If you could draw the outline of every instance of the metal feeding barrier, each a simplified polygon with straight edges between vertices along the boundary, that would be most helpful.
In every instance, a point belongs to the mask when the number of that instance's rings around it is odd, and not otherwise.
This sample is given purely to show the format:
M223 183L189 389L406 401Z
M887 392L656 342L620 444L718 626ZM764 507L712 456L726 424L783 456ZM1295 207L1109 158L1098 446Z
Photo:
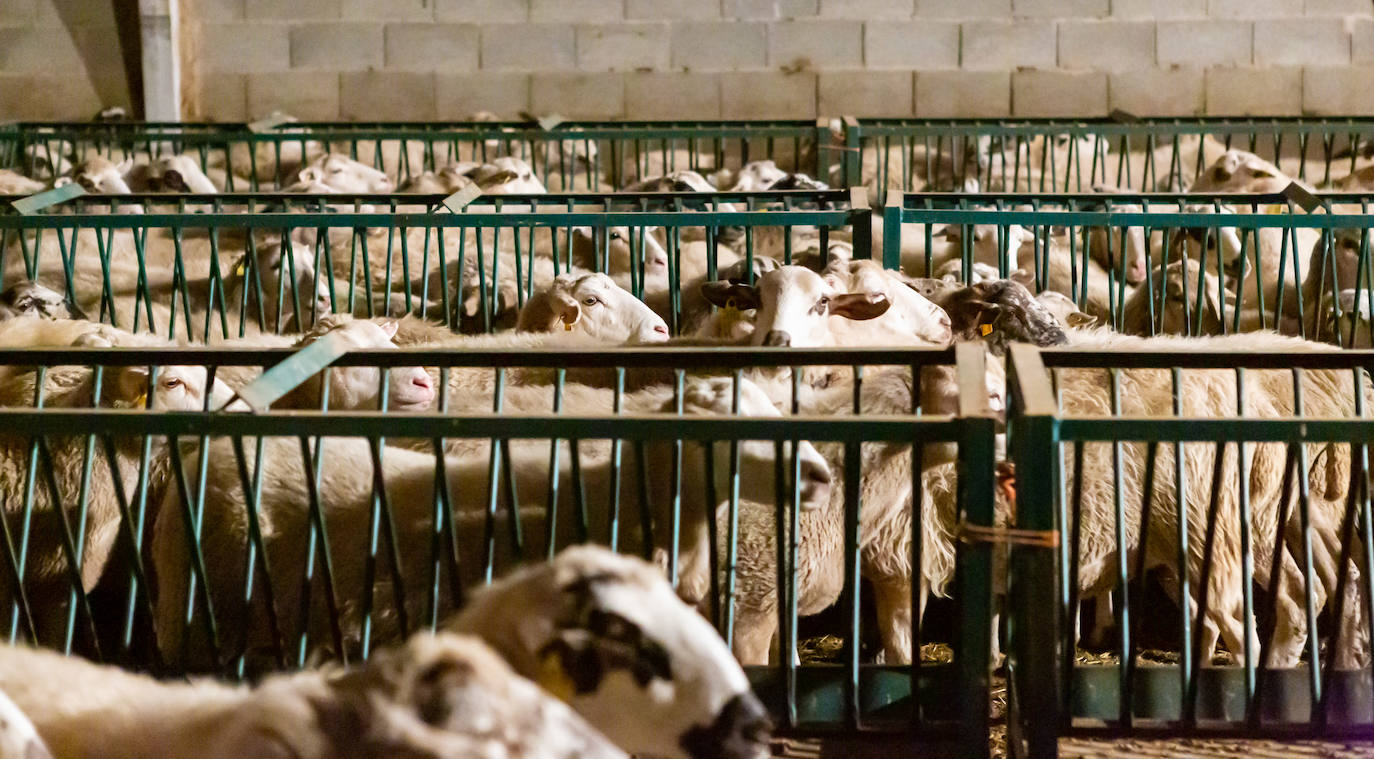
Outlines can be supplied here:
M845 119L845 176L851 185L866 184L880 204L886 191L1088 192L1097 184L1136 192L1179 192L1211 162L1213 155L1228 149L1246 150L1272 162L1289 175L1316 185L1326 185L1356 171L1358 159L1371 155L1369 139L1374 133L1374 118L1141 118L1118 112L1113 119L936 120L932 119Z
M1371 546L1368 444L1374 437L1374 423L1366 414L1374 355L1366 351L1273 352L1244 350L1192 352L1045 349L1017 345L1009 352L1010 444L1017 475L1016 526L1058 538L1037 546L1012 545L1006 576L1010 745L1016 755L1056 756L1059 735L1142 737L1366 737L1374 726L1374 698L1369 661ZM1092 643L1087 622L1078 622L1080 601L1109 599L1111 624L1103 639Z
M69 157L95 153L117 162L129 157L186 154L195 157L202 170L226 168L225 191L236 192L279 189L294 182L302 162L334 150L383 171L398 185L423 173L464 161L484 162L507 155L526 161L550 190L593 192L674 171L690 169L707 173L765 158L824 180L831 162L838 162L839 145L833 145L827 120L640 122L563 121L555 118L521 122L313 123L268 119L247 124L109 122L104 123L24 122L0 128L0 167L17 168L37 164L39 178Z
M478 196L462 204L440 195L146 195L58 197L51 206L0 211L0 274L6 283L25 277L64 294L93 318L121 327L200 339L243 335L250 326L277 333L310 324L322 312L345 312L367 317L415 313L471 333L510 327L531 292L571 269L607 272L637 297L658 296L673 334L681 331L685 298L694 298L694 277L716 278L719 264L738 263L741 277L752 280L756 254L792 262L795 227L814 227L822 261L832 236L852 239L855 258L871 257L870 211L861 193L845 191L769 191L746 193L671 193ZM730 244L730 260L722 258L721 242Z
M441 623L469 589L489 581L515 562L549 556L567 544L590 541L653 558L659 546L670 572L688 566L677 547L698 528L688 507L697 491L709 507L710 617L729 641L734 630L744 500L743 480L773 483L766 528L776 531L774 564L781 665L751 668L750 677L782 728L843 741L957 739L966 755L987 756L991 551L989 543L958 543L954 625L940 632L953 648L953 660L886 666L861 662L861 515L867 507L860 484L872 442L899 446L916 493L932 447L957 446L958 492L954 511L970 528L991 527L995 416L987 409L982 349L781 349L421 350L357 351L333 358L330 370L428 366L445 389L458 373L489 378L489 398L444 391L434 410L416 413L327 410L334 375L325 383L318 410L215 411L206 399L199 411L141 411L172 365L207 366L212 379L239 367L306 359L279 349L33 349L0 351L0 365L37 375L36 386L51 387L30 406L0 408L10 469L27 473L10 484L3 520L3 572L10 640L24 640L165 673L199 670L240 678L262 669L297 668L318 660L366 658L371 647ZM844 521L842 614L830 632L845 639L838 663L794 662L799 646L797 567L807 550L799 440L825 447L844 484L829 495ZM830 366L854 373L853 412L813 416L797 412L802 368ZM793 366L791 413L742 416L741 383L748 370L777 371ZM863 383L885 365L910 374L912 407L901 414L858 414ZM961 391L958 415L918 409L923 370L952 365ZM596 415L567 408L564 390L572 381L598 381L614 407ZM726 387L725 412L692 413L692 376L713 372ZM505 401L518 385L538 371L553 412L513 413ZM134 396L133 401L71 407L73 382L43 382L72 371L84 373L89 399ZM636 392L665 374L652 411L635 405ZM447 445L477 438L490 450L460 460ZM349 476L364 484L352 501L331 500ZM922 519L912 519L913 566L921 567ZM228 550L220 527L234 520L248 527ZM386 408L391 372L379 371L376 408ZM121 371L142 367L148 382L131 387ZM272 492L289 487L301 497L287 504ZM163 563L170 545L180 550L181 562ZM356 467L346 452L363 451Z
M1350 193L1309 193L1296 189L1286 193L1217 195L1133 194L998 194L971 196L890 192L883 210L883 265L915 275L939 276L939 260L952 260L953 272L966 283L975 279L975 265L987 265L999 277L1024 269L1032 291L1053 290L1069 294L1079 309L1115 330L1144 335L1165 333L1198 335L1269 329L1351 347L1370 346L1374 291L1370 253L1370 229L1374 224L1367 195Z

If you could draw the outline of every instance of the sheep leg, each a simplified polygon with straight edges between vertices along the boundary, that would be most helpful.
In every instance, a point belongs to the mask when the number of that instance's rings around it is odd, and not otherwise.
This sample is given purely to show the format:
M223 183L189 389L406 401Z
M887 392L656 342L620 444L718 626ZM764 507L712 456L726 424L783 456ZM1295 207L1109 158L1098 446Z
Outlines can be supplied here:
M774 611L745 609L737 609L737 615L732 643L733 653L742 665L748 666L769 664L776 656L774 643L777 637L777 615Z
M874 594L880 632L883 640L882 662L888 664L910 664L912 655L912 629L913 620L909 580L890 579L874 583ZM924 593L922 593L922 607L924 607Z

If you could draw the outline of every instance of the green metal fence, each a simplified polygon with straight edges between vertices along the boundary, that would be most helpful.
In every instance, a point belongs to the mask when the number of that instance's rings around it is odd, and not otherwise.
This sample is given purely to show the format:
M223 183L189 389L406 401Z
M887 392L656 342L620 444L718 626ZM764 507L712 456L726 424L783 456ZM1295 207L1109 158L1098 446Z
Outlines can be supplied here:
M1120 113L1115 119L924 120L845 119L845 176L850 186L866 184L880 203L885 190L922 191L975 190L1001 192L1087 192L1096 184L1143 192L1182 192L1218 154L1232 148L1254 152L1291 176L1321 187L1341 178L1367 163L1374 118L1273 118L1139 119Z
M1374 354L1364 351L1291 352L1261 346L1256 350L1171 351L1167 345L1148 352L1012 347L1009 360L1011 445L1017 477L1015 525L1041 540L1012 546L1008 564L1010 744L1017 755L1055 756L1059 735L1282 737L1368 736L1374 719L1369 653L1371 538L1368 450L1374 427L1366 412ZM1097 644L1076 635L1079 601L1111 597L1113 631Z
M186 154L195 157L203 169L229 169L223 179L228 191L271 190L291 184L302 161L333 150L383 170L398 186L421 173L462 161L487 161L506 154L526 161L550 190L597 191L676 170L691 169L707 173L762 159L774 159L778 165L824 178L840 156L825 120L645 122L599 122L549 121L546 127L532 122L309 123L268 121L251 124L24 122L0 129L0 167L23 167L26 161L38 164L37 179L65 160L95 152L117 162L129 157Z
M976 265L986 265L988 274L1005 276L1021 268L1029 274L1034 291L1053 290L1070 296L1079 309L1115 329L1136 334L1218 334L1268 329L1349 346L1368 346L1371 287L1369 199L1363 194L1319 193L1308 211L1301 205L1309 196L1277 194L1216 195L1128 194L1000 194L955 197L936 194L914 195L892 192L883 209L883 264L915 276L953 275L967 282L977 278Z
M860 521L867 504L860 486L872 442L895 445L913 481L952 442L960 475L955 513L968 525L990 526L995 419L986 407L982 350L609 349L573 351L356 351L336 360L333 368L429 366L445 389L460 372L491 380L483 398L445 390L435 411L408 414L361 410L319 410L234 412L140 410L174 364L210 367L210 383L235 367L272 365L289 355L283 350L9 350L0 352L0 368L33 372L46 394L0 410L6 468L16 472L0 523L11 637L163 672L204 669L239 678L264 661L270 669L304 666L325 651L346 660L409 631L436 626L472 586L487 582L511 562L547 556L569 542L593 541L652 556L654 546L669 546L667 567L680 569L679 542L701 528L685 505L703 488L705 504L721 504L718 521L709 517L710 614L728 640L734 629L735 600L746 582L733 571L743 559L774 561L781 665L751 669L750 676L783 729L844 741L957 739L965 756L987 756L991 553L986 544L958 545L957 616L947 633L954 660L888 667L860 662ZM802 513L798 440L829 446L840 477L830 501L844 516L842 617L829 632L845 640L839 661L792 663L799 650L797 567L808 547L799 543L814 512ZM865 381L886 364L914 378L911 408L899 414L798 415L800 373L792 378L791 414L747 417L740 380L756 369L853 365L855 410ZM776 530L776 556L741 557L742 478L774 484L767 530ZM918 407L924 369L953 365L962 394L957 416ZM571 411L562 402L565 385L590 373L603 380L614 409L601 414ZM518 372L543 371L552 412L509 413ZM724 412L692 412L691 376L706 370L725 377ZM651 413L632 404L634 385L650 370L669 376ZM247 525L236 562L227 562L222 528L231 517ZM177 644L164 634L166 595L179 589L170 606L187 631ZM106 403L96 408L72 402L73 371ZM361 499L331 502L336 478L363 480ZM459 459L446 446L465 439L485 439L490 451ZM704 483L692 481L692 453L709 444ZM771 441L772 463L742 451L746 441ZM307 493L284 514L278 490L293 486ZM404 478L404 455L425 460L418 478ZM349 440L371 454L350 473ZM147 384L126 382L124 368L147 368ZM411 480L429 483L426 496L401 495ZM381 371L376 395L384 408L390 373ZM180 563L162 561L169 545L184 549ZM914 546L921 546L922 520L912 519ZM589 451L598 444L610 447L604 460ZM616 486L598 488L595 469ZM283 480L293 470L304 483Z
M120 327L203 340L244 334L250 325L273 333L312 322L321 309L365 316L417 313L473 333L514 325L514 316L534 290L572 268L607 272L639 298L656 298L674 335L684 327L684 313L694 305L697 282L732 264L752 279L755 255L792 262L797 231L811 229L816 250L827 251L831 237L852 240L856 257L871 257L870 213L862 196L843 191L786 191L754 193L671 193L480 196L452 213L439 195L169 195L79 196L23 213L0 201L0 278L35 280L67 295L93 317Z

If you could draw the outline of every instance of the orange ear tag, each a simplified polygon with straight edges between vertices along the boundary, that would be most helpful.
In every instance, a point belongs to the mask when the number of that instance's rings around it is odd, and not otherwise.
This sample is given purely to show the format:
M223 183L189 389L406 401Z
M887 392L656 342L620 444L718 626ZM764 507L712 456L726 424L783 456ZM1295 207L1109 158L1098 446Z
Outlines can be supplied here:
M992 329L992 325L985 323L980 325L980 331L983 336L987 336L991 333Z

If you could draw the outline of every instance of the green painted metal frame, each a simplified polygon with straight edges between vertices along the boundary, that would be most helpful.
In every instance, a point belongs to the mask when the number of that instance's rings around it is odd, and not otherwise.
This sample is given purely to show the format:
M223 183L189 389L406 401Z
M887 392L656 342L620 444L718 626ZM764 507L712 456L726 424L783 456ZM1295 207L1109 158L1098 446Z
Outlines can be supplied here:
M627 369L675 366L678 414L579 416L560 413L532 415L501 413L499 401L491 414L277 411L256 414L53 408L0 408L0 427L20 431L42 451L59 439L86 440L86 471L121 438L143 439L137 491L119 493L123 552L128 565L128 602L117 607L121 617L117 648L92 654L164 672L178 672L177 654L147 647L138 632L153 607L149 571L139 550L145 536L152 438L200 442L200 471L204 472L207 439L222 436L233 438L249 514L254 514L262 474L244 461L244 448L262 435L300 439L309 472L318 472L320 440L331 437L365 437L375 446L392 437L432 440L439 451L447 437L489 438L496 446L517 438L615 441L614 467L619 467L620 445L659 440L704 441L775 440L780 453L788 440L838 441L845 445L847 531L844 664L797 666L796 575L800 511L795 488L780 489L777 506L778 529L792 537L779 543L781 665L750 670L750 677L785 729L841 742L882 737L911 746L930 739L956 740L962 756L988 756L991 594L991 553L988 545L959 545L956 578L960 610L953 663L891 667L859 663L859 568L859 445L875 441L913 444L913 467L925 443L956 442L960 477L958 512L969 525L991 526L995 418L986 405L984 353L972 345L952 349L791 349L771 348L544 350L428 350L354 351L338 357L332 366L438 366L446 388L450 369L484 367L496 372L498 389L508 367L544 367L557 369L556 392L562 393L564 372L580 369L615 371L615 408L620 409ZM958 416L912 413L893 416L682 417L683 372L708 366L739 378L747 368L820 365L921 367L955 364L961 395ZM0 366L28 367L93 366L97 385L108 367L180 364L222 366L271 366L295 354L284 349L0 349ZM208 571L200 555L199 527L204 508L204 475L191 482L183 470L191 451L171 443L173 480L186 521L193 583ZM12 514L1 520L5 577L16 598L9 639L33 636L31 609L21 581L28 534L12 535ZM222 674L243 677L243 659L219 648L240 622L215 616L207 584L199 584L186 621L204 626ZM64 640L39 642L71 651L96 633L80 574L72 574L73 595ZM258 582L248 579L250 599L257 584L270 600L272 581L261 534L251 531L250 556L259 556ZM382 543L372 542L366 588L372 586L376 564L396 555L395 533L383 531ZM735 566L738 487L729 497L729 560L712 552L712 566ZM732 571L711 615L729 636L734 584ZM455 506L454 495L436 490L436 542L453 524L442 516ZM306 561L320 564L333 610L332 558L322 538L323 552ZM327 520L311 490L312 534L327 535ZM423 589L437 599L442 550L435 542L432 581ZM298 652L278 651L278 667L302 666L306 640ZM29 480L42 479L48 460L32 453ZM87 498L84 489L77 502L77 534L84 534ZM380 498L373 518L395 524L386 498ZM25 526L33 519L35 504L32 487L23 505ZM500 479L492 472L489 497L495 499ZM80 547L68 551L67 560L79 567ZM913 520L914 541L920 545L921 520ZM381 372L380 398L386 398L387 372ZM433 612L418 624L431 627L439 621ZM455 584L447 590L460 602L462 589ZM606 512L584 506L581 515ZM798 478L794 446L792 483ZM449 567L457 578L457 554ZM374 493L385 485L374 477Z
M1007 233L1012 224L1036 232L1033 273L1036 291L1046 288L1049 257L1043 237L1048 230L1061 227L1068 232L1073 299L1082 309L1087 303L1089 285L1079 273L1089 271L1088 229L1105 229L1113 243L1124 247L1128 228L1141 228L1150 247L1158 238L1164 250L1164 260L1147 259L1147 269L1171 263L1170 247L1185 230L1199 230L1203 240L1216 241L1222 228L1236 229L1241 245L1242 276L1264 269L1257 251L1257 229L1282 229L1277 303L1265 304L1261 291L1258 303L1238 304L1231 293L1216 293L1224 332L1241 330L1241 305L1260 311L1266 328L1274 328L1286 300L1294 301L1299 312L1306 314L1301 286L1295 289L1284 284L1287 270L1301 283L1305 275L1297 257L1298 229L1320 230L1320 255L1314 254L1308 264L1332 275L1323 278L1321 294L1328 297L1336 287L1334 231L1357 230L1360 237L1355 302L1374 314L1374 261L1370 255L1371 196L1359 193L1317 193L1319 209L1307 213L1286 194L1179 194L1021 193L954 196L940 193L912 194L890 192L881 211L883 218L882 260L885 268L900 269L903 225L919 225L925 242L927 271L932 261L933 233L942 226L989 225L998 230L998 271L1004 276L1011 272ZM1319 313L1313 322L1303 317L1296 326L1300 335L1351 346L1360 338L1374 341L1374 325L1342 313L1339 302L1333 297L1330 313ZM1205 301L1203 265L1216 266L1204 257L1186 278L1188 296L1182 302L1190 333L1199 335ZM1118 256L1118 267L1108 272L1109 325L1120 329L1127 292L1125 256ZM1160 327L1160 312L1167 303L1164 293L1155 293L1155 277L1147 277L1141 284L1148 297L1150 334ZM975 249L972 234L961 235L964 278L969 279ZM1247 213L1220 213L1237 208Z
M30 146L37 146L51 164L54 151L64 142L78 148L92 148L116 160L139 150L154 155L185 152L198 156L203 169L213 156L239 146L255 151L266 145L279 162L283 145L302 145L308 139L336 146L357 159L360 144L375 148L376 168L382 168L382 154L396 151L397 175L390 177L399 184L419 172L443 167L436 156L484 160L508 153L530 162L541 180L561 179L561 188L595 190L591 175L579 177L578 156L591 155L591 168L617 188L624 185L627 160L641 177L656 155L665 169L723 168L727 159L741 164L758 159L794 160L814 152L813 163L796 168L824 179L831 161L838 162L839 146L832 143L827 119L756 121L561 121L548 130L530 121L490 122L288 122L255 131L247 124L123 122L109 123L21 122L0 129L0 166L14 167ZM422 145L422 166L411 166L405 149L412 144ZM246 187L228 187L229 191L266 189L254 175ZM677 165L674 150L687 151L686 165Z
M1190 177L1206 167L1194 163L1184 166L1180 139L1208 135L1231 147L1251 151L1289 171L1292 177L1323 185L1339 177L1348 157L1350 174L1355 170L1356 151L1345 151L1374 137L1374 117L1290 118L1138 118L1120 112L1107 119L845 119L845 176L851 186L873 179L880 189L895 185L890 175L900 172L896 187L906 191L923 190L914 181L923 167L935 190L961 189L966 179L977 179L984 190L996 184L1004 188L1048 192L1088 191L1094 184L1105 183L1136 191L1179 189L1169 179L1186 171ZM1151 158L1138 178L1119 157L1134 150L1158 154L1162 167ZM1310 155L1323 163L1321 176L1309 176L1307 163L1291 159ZM1033 158L1050 170L1033 181L1024 162ZM881 151L883 159L874 158L873 176L865 178L862 166L871 151ZM938 152L956 157L946 174L933 156ZM1066 147L1063 156L1046 147L1051 140ZM900 149L900 166L892 165L892 149ZM1034 149L1029 141L1047 137ZM1066 162L1064 167L1054 165L1057 159ZM1090 146L1079 145L1082 140L1092 141Z
M1078 537L1064 532L1079 484L1066 482L1064 451L1088 443L1176 443L1287 443L1289 453L1282 500L1293 500L1307 532L1306 443L1349 444L1353 486L1346 501L1340 565L1374 566L1370 552L1371 516L1368 445L1374 438L1374 419L1366 417L1363 392L1357 390L1355 419L1304 418L1299 400L1293 418L1084 417L1061 414L1051 373L1056 368L1102 368L1113 378L1123 369L1143 368L1171 370L1176 408L1182 370L1226 370L1242 381L1247 370L1279 370L1293 373L1295 396L1302 396L1302 370L1351 371L1356 389L1366 386L1374 368L1374 351L1306 353L1224 352L1100 352L1014 345L1009 354L1011 450L1017 471L1017 527L1057 534L1055 546L1011 546L1008 576L1008 620L1009 744L1015 756L1056 757L1058 736L1195 737L1366 738L1374 728L1374 689L1369 670L1335 671L1330 652L1318 650L1317 634L1309 634L1304 668L1268 669L1265 641L1256 656L1247 643L1241 666L1202 667L1193 628L1200 616L1181 609L1182 652L1179 665L1136 667L1129 595L1117 598L1122 654L1117 666L1075 664L1072 617L1078 600L1074 550ZM1308 588L1313 584L1310 541L1300 561ZM1312 592L1306 594L1308 630L1318 630ZM1250 540L1242 527L1243 571L1250 571ZM1240 491L1241 524L1249 518L1248 488ZM1215 519L1217 479L1213 474L1211 499L1209 524ZM1245 610L1255 609L1249 582L1245 584ZM1365 584L1362 605L1365 614L1372 594ZM1344 575L1332 597L1343 599ZM1340 619L1343 600L1329 600ZM1365 549L1356 554L1351 543L1358 537ZM1260 623L1249 618L1245 630L1257 630ZM1117 520L1122 520L1118 473ZM1265 591L1272 599L1276 582Z
M330 230L348 237L349 272L369 272L384 261L390 273L399 261L403 275L373 284L373 277L350 276L344 301L331 291L331 308L370 316L399 296L406 310L438 308L437 318L455 327L465 257L476 259L480 306L475 318L483 331L489 331L500 306L495 286L500 273L495 254L504 234L515 244L518 306L534 291L535 230L554 236L554 273L572 268L571 233L576 226L602 230L618 225L631 228L631 291L642 298L645 276L641 263L647 226L666 227L670 290L680 292L682 229L705 228L709 250L708 273L714 277L717 243L724 229L743 229L744 259L752 265L755 229L767 227L819 226L823 243L832 230L851 228L856 258L872 257L870 213L862 191L781 191L748 193L638 193L480 196L455 215L442 208L443 195L315 195L277 194L81 196L28 215L19 214L0 198L0 271L6 266L2 256L17 247L30 278L41 267L42 234L56 235L66 281L56 288L72 294L76 286L71 277L78 235L94 235L103 270L100 318L114 323L113 298L108 269L116 231L131 234L142 280L149 231L171 239L176 252L176 287L167 334L177 334L177 307L183 308L184 333L206 340L213 329L230 336L229 305L239 306L237 333L242 335L254 305L276 295L276 324L260 321L266 309L256 308L262 328L280 332L285 316L314 315L314 300L295 278L279 277L278 293L264 293L253 254L260 234L281 241L293 230L313 233L313 288L320 287L324 271L334 271ZM250 283L237 304L227 304L224 278L213 271L206 273L206 323L190 324L191 277L200 275L179 263L187 230L208 235L212 263L241 253L246 259L244 275ZM142 286L135 293L134 328L153 328L151 294ZM252 230L235 252L219 241L227 230ZM457 229L456 276L451 275L444 235ZM608 263L609 237L601 233L593 263L599 271ZM424 229L423 251L412 250L406 231ZM673 299L669 329L679 330L680 296ZM440 293L428 292L428 275L443 271ZM783 262L792 262L791 235L783 243ZM299 265L294 249L287 258L293 273ZM143 213L117 213L136 204Z

